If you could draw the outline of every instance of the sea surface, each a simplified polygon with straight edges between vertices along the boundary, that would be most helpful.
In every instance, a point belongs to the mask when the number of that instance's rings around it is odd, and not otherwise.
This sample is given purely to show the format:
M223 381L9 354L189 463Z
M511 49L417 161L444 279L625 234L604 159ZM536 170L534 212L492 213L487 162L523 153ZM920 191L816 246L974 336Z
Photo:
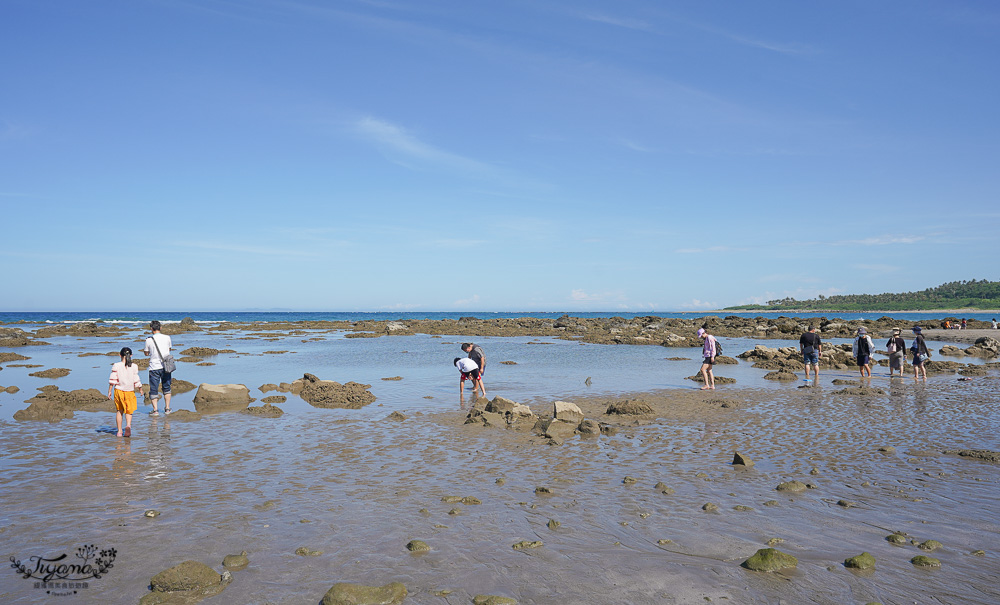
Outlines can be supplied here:
M710 316L727 317L731 316L772 318L783 317L876 320L884 316L909 321L928 321L954 317L990 321L998 314L989 312L970 312L956 314L938 311L902 312L816 312L794 313L787 312L675 311L653 311L633 312L611 311L588 312L576 311L554 312L522 311L469 311L453 312L431 311L368 312L352 311L307 312L301 311L251 311L202 311L180 312L138 311L14 311L0 312L0 323L22 322L32 324L94 322L143 324L155 319L164 323L179 322L187 316L202 324L266 322L397 320L424 320L459 319L463 317L475 317L480 319L529 317L546 318L557 318L564 315L583 318L600 318L621 317L626 319L649 316L687 319Z

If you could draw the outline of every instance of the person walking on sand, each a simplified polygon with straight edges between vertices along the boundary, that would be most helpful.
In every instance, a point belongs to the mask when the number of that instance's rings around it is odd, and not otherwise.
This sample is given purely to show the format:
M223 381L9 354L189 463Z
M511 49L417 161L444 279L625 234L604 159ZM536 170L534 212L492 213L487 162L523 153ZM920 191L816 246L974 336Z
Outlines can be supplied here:
M874 349L874 345L865 328L862 327L858 329L857 336L853 342L852 353L856 360L862 377L871 377L871 369L870 365L871 359L871 354Z
M892 378L895 370L899 370L899 378L903 378L903 363L905 356L905 340L900 336L901 332L899 328L892 329L892 335L886 344L887 350L889 357L889 366L890 372L889 377Z
M929 360L930 354L922 334L922 329L919 325L912 328L915 338L909 350L913 353L912 363L914 370L914 379L918 379L922 376L926 381L926 373L925 362Z
M120 351L121 362L114 363L109 379L108 399L115 401L117 436L130 437L132 416L137 408L137 398L134 390L142 391L142 384L137 365L132 362L132 350L128 347L123 347ZM125 420L125 428L122 427L123 415Z
M697 336L703 340L703 363L700 370L705 384L700 388L703 390L714 390L715 388L713 367L717 353L716 341L715 337L709 334L705 328L700 328L697 332Z
M805 380L810 380L810 368L814 370L815 379L818 380L819 366L819 359L822 353L822 344L820 336L816 333L816 329L814 325L809 325L807 332L803 333L800 339L800 351L802 355L805 366Z
M480 372L478 364L468 356L464 358L455 358L453 364L460 370L460 397L464 397L464 384L466 380L472 380L472 390L473 398L475 398L477 386L482 390L482 397L486 397L485 389L479 376Z
M143 351L145 355L150 357L149 366L149 395L153 408L149 415L158 416L158 401L161 391L164 398L165 414L171 414L170 402L171 398L171 373L164 370L163 365L163 359L169 355L172 344L170 336L160 333L161 325L159 321L154 320L150 324L151 336L146 339Z

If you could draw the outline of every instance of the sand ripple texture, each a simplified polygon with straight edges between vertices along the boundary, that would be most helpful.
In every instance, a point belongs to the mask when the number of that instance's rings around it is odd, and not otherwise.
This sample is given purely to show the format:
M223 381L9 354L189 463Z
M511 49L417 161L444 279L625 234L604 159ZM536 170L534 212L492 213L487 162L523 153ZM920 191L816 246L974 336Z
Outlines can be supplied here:
M119 550L114 569L72 598L77 603L137 602L147 591L151 576L190 558L222 570L222 557L246 550L251 561L222 595L206 602L265 604L316 603L335 581L379 585L398 580L408 588L407 603L467 604L476 594L507 594L523 604L852 603L998 603L1000 558L1000 465L941 453L947 449L1000 449L1000 380L992 375L963 383L952 376L878 383L888 394L874 399L837 395L828 375L814 388L768 384L706 392L670 389L640 393L656 413L634 422L602 415L613 393L573 398L592 420L619 423L618 434L570 438L558 446L531 432L467 425L449 382L449 403L423 399L424 388L407 393L410 372L373 369L373 375L404 375L403 381L379 384L381 400L361 410L315 410L303 405L275 420L220 413L192 423L138 415L131 441L93 430L112 416L86 412L54 424L1 421L0 543L8 557L70 553L86 543ZM797 569L774 575L747 571L739 563L771 541L799 560ZM0 575L0 603L33 603L54 601L9 569ZM928 538L945 545L933 553L943 567L925 570L909 563ZM551 401L568 395L537 383L532 408L543 414ZM875 572L851 572L842 561L866 551L877 559ZM803 492L777 492L775 486L793 479L813 486ZM258 367L250 386L283 378ZM731 466L734 450L757 462L749 468ZM416 538L430 545L429 553L410 553L405 545ZM884 538L899 531L915 542L896 546ZM481 504L442 501L446 496L475 497ZM520 541L541 541L538 548L512 549ZM296 556L299 546L323 553L316 556ZM391 411L402 411L406 420L388 419Z

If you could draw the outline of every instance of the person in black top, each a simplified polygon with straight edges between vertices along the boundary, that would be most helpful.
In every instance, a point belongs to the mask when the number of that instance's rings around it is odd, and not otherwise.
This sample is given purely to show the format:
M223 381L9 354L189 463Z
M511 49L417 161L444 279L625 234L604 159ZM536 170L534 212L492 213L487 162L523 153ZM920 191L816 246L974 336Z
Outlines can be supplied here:
M910 349L913 354L912 364L914 368L914 378L918 379L922 373L922 377L926 380L926 370L924 366L925 360L929 359L929 353L926 344L922 335L922 327L916 326L911 329L915 335L915 339Z
M807 332L802 334L799 344L805 366L805 380L810 380L810 369L812 368L815 373L815 379L818 379L819 369L819 359L822 353L822 344L820 336L815 331L816 329L814 325L810 325Z
M890 378L892 378L894 370L899 370L899 378L903 378L903 363L905 355L905 340L900 336L901 330L897 328L892 330L892 335L886 344L889 360Z

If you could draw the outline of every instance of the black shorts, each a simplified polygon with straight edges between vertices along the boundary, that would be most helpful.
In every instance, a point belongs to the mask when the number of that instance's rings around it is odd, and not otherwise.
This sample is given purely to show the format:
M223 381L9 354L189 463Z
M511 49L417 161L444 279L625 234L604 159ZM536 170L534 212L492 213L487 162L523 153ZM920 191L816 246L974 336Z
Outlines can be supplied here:
M703 364L712 365L714 365L713 358L711 357L705 357L703 360Z
M479 370L473 370L475 371L461 373L461 381L463 382L466 380L471 380L475 381L480 379L481 375Z

